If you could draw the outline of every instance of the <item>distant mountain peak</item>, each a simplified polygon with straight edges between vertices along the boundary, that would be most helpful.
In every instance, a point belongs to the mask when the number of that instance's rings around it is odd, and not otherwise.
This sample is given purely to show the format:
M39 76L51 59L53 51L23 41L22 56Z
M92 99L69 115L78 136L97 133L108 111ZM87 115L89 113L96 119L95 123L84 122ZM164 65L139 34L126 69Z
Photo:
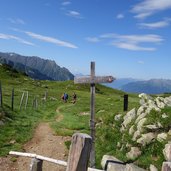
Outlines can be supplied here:
M11 52L5 53L0 52L0 63L5 63L13 67L13 68L26 73L26 74L35 79L46 80L59 80L57 81L73 80L74 78L74 76L67 68L63 67L58 66L54 60L44 59L41 58L36 56L25 56Z

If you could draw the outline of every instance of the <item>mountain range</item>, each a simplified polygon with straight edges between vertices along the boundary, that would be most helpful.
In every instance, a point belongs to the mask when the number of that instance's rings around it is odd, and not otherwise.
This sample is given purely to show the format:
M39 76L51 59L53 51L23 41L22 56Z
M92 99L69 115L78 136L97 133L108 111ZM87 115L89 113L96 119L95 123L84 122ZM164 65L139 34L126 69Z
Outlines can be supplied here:
M54 61L46 59L43 59L39 57L35 56L25 56L14 53L4 53L0 52L0 63L9 65L13 68L21 72L25 73L29 76L34 79L43 80L55 80L59 81L72 80L74 79L74 76L67 68L58 66Z
M116 79L113 83L107 84L105 84L106 86L117 89L130 93L139 93L156 94L167 93L171 93L171 80L169 79L156 79L144 80L129 78L118 78L120 79Z
M131 82L122 86L121 89L122 90L126 92L135 93L141 93L154 94L171 93L171 80L167 79L152 79L145 81L141 81Z

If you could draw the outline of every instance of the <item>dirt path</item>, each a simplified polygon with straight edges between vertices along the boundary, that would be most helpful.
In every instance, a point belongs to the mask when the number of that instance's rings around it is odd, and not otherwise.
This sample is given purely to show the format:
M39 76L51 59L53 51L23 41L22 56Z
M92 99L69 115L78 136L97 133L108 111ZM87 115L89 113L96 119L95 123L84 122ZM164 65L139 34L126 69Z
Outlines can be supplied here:
M48 123L41 123L36 129L33 137L31 141L30 141L24 145L24 150L27 152L34 153L55 159L67 161L67 157L68 151L65 146L64 143L65 141L70 140L70 137L55 136L52 130L49 126ZM27 171L29 170L29 166L31 162L31 159L29 158L22 157L18 157L16 162L12 162L11 163L10 158L9 156L6 158L0 158L0 171ZM43 164L43 171L63 171L67 169L65 167L56 165L49 162L44 161Z

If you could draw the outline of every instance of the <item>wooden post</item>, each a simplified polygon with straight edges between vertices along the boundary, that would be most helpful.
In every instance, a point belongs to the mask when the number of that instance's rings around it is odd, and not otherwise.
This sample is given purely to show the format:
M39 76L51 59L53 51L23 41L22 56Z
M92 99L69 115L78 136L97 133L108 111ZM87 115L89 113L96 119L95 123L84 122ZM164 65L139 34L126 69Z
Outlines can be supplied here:
M92 140L92 146L90 154L90 167L94 168L95 166L95 85L94 81L95 77L95 62L91 62L91 82L90 86L91 84L90 91L91 95L90 104L90 128Z
M13 112L14 109L14 88L12 89L11 102L11 108Z
M3 105L2 98L2 93L1 80L0 83L0 107L4 106Z
M26 97L25 106L25 110L26 110L28 102L28 90L26 93Z
M127 111L128 109L128 94L125 94L124 97L124 111Z
M38 160L40 159L33 158L31 163L30 166L30 171L42 171L43 160Z
M75 133L72 137L72 142L70 148L68 162L66 171L87 171L89 158L91 147L92 139L89 135L80 133Z
M20 111L22 106L25 93L23 92L20 102Z
M91 134L90 132L92 139L92 146L90 156L90 167L94 168L95 166L95 83L104 83L108 82L109 83L113 82L114 78L111 76L100 76L96 77L95 74L95 62L91 62L91 64L90 69L91 67L90 75L91 73L90 77L75 77L74 79L74 83L89 83L90 85L90 91L91 95L90 96L91 100L90 105L90 115L91 113L90 120L90 126Z
M37 111L38 107L38 101L36 96L35 103L35 108Z
M36 107L36 98L35 95L32 103L32 108L35 109Z

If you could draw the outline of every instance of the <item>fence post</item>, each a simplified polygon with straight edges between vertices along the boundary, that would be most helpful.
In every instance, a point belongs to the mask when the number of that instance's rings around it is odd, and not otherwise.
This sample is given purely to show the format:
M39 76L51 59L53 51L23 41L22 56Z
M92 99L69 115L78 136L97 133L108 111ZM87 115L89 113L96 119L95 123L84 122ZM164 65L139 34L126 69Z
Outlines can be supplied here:
M87 171L89 158L91 148L92 144L92 139L89 135L80 133L75 133L72 137L72 142L70 148L68 162L66 171Z
M2 92L1 81L0 82L0 107L2 107Z
M43 160L38 160L40 159L33 158L31 163L30 166L30 171L42 171Z
M20 111L22 106L23 102L23 98L24 100L25 93L23 92L20 102Z
M26 97L25 106L25 110L26 110L28 102L28 90L26 93Z
M13 112L14 109L14 88L12 89L11 102L11 108Z
M124 111L127 111L128 109L128 94L125 94L124 97Z

